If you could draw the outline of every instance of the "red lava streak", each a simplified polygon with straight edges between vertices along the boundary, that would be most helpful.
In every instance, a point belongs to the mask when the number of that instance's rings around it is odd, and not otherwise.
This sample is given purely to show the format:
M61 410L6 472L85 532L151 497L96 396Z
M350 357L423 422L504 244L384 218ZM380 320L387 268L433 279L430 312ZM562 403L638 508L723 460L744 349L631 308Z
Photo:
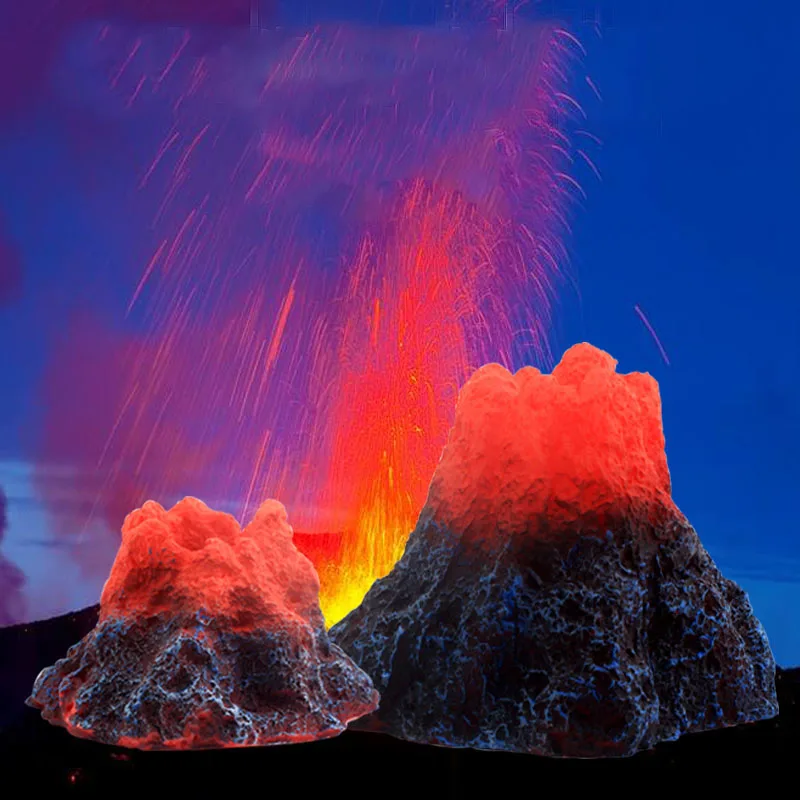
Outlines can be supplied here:
M661 405L657 382L647 373L616 374L616 361L606 353L584 342L569 349L550 376L528 366L513 374L498 364L489 364L476 371L459 394L455 423L431 485L428 504L435 516L456 530L466 530L471 520L481 516L496 519L498 527L511 532L526 530L532 517L546 516L555 528L592 514L600 525L625 511L646 509L646 516L669 509L674 513L661 419Z

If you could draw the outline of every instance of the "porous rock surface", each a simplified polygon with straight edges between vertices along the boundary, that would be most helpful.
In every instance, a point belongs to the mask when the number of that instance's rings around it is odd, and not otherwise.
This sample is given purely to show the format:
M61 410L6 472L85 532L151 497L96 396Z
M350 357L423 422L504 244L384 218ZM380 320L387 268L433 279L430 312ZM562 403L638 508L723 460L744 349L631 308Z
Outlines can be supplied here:
M431 485L428 501L398 563L386 577L375 582L360 606L330 630L331 637L371 676L381 696L380 709L352 725L418 742L449 746L512 750L550 756L589 758L630 755L685 734L769 718L778 714L774 662L768 640L744 592L719 572L691 526L671 501L656 383L648 376L615 374L615 360L586 344L569 350L552 375L509 373L496 364L480 369L461 391L453 430ZM559 444L559 426L574 423L564 434L569 446Z
M27 704L42 710L42 717L75 735L110 744L143 749L197 749L299 742L338 735L349 721L376 708L378 697L370 680L328 637L318 602L318 579L311 563L294 548L284 506L272 500L264 504L244 532L231 516L212 511L195 498L187 498L168 512L152 501L126 518L123 541L102 596L98 625L54 665L40 672Z

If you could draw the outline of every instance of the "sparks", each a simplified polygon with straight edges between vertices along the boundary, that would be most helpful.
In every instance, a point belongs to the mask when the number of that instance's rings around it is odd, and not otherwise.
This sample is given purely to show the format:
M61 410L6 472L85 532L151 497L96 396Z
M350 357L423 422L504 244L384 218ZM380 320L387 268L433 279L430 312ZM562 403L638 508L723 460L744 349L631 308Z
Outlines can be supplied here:
M654 329L642 310L638 305L634 305L634 309L651 335L657 346L665 363L669 366L670 362L665 350L660 341Z
M103 402L80 435L53 447L75 459L102 456L103 517L117 531L119 508L153 498L167 503L184 494L229 500L245 516L265 497L278 497L290 509L299 545L320 572L320 603L329 625L343 618L401 555L451 426L457 390L479 364L496 360L511 369L546 357L551 305L564 269L570 195L584 191L569 172L575 159L568 128L582 123L586 113L565 91L567 67L574 60L577 40L559 28L516 26L499 40L493 31L363 31L354 27L318 28L299 37L264 30L241 63L188 54L188 34L171 29L136 39L113 27L94 46L121 60L112 91L165 120L163 141L139 171L139 191L155 208L153 252L132 281L129 310L148 323L142 335L88 364L82 349L82 369L104 370ZM215 112L234 84L242 110Z

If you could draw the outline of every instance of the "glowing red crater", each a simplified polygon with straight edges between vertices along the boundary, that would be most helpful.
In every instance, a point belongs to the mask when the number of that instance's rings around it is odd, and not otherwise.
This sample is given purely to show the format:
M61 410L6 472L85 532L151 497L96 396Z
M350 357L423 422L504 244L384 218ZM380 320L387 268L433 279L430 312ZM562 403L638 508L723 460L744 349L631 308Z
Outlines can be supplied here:
M569 349L550 375L532 367L526 367L513 374L498 364L489 364L477 370L460 391L454 424L430 488L427 505L436 518L445 521L452 530L466 530L473 519L495 519L499 528L511 532L527 529L531 519L547 517L550 527L561 527L582 517L601 525L621 513L641 519L657 513L678 513L672 502L657 381L643 373L617 374L615 358L585 342Z
M102 593L100 621L112 617L205 610L207 614L236 618L243 613L242 597L247 597L246 611L253 623L278 613L291 615L318 624L318 603L319 581L312 563L296 549L285 509L278 501L268 500L261 506L248 526L243 530L233 516L210 509L199 499L185 498L168 511L152 500L127 516L122 528L122 543Z

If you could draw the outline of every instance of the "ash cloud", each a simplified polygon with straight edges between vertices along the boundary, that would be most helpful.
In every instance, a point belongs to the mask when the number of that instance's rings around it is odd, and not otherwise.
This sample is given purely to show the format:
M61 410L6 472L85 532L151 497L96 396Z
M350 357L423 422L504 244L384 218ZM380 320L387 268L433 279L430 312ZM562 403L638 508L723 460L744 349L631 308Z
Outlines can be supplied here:
M8 226L2 211L0 211L0 309L11 303L17 298L22 282L22 261L18 249L8 233Z
M23 593L25 582L25 577L22 571L2 555L2 544L8 528L7 499L4 491L0 487L0 626L12 625L23 620L25 612L25 603Z
M245 29L250 25L251 0L50 0L46 3L25 3L5 3L0 10L0 25L3 31L3 46L0 50L0 118L23 111L46 85L65 38L74 27L88 21L98 20L159 26L176 25L220 26ZM260 10L262 23L269 20L276 4L271 0L263 0Z

